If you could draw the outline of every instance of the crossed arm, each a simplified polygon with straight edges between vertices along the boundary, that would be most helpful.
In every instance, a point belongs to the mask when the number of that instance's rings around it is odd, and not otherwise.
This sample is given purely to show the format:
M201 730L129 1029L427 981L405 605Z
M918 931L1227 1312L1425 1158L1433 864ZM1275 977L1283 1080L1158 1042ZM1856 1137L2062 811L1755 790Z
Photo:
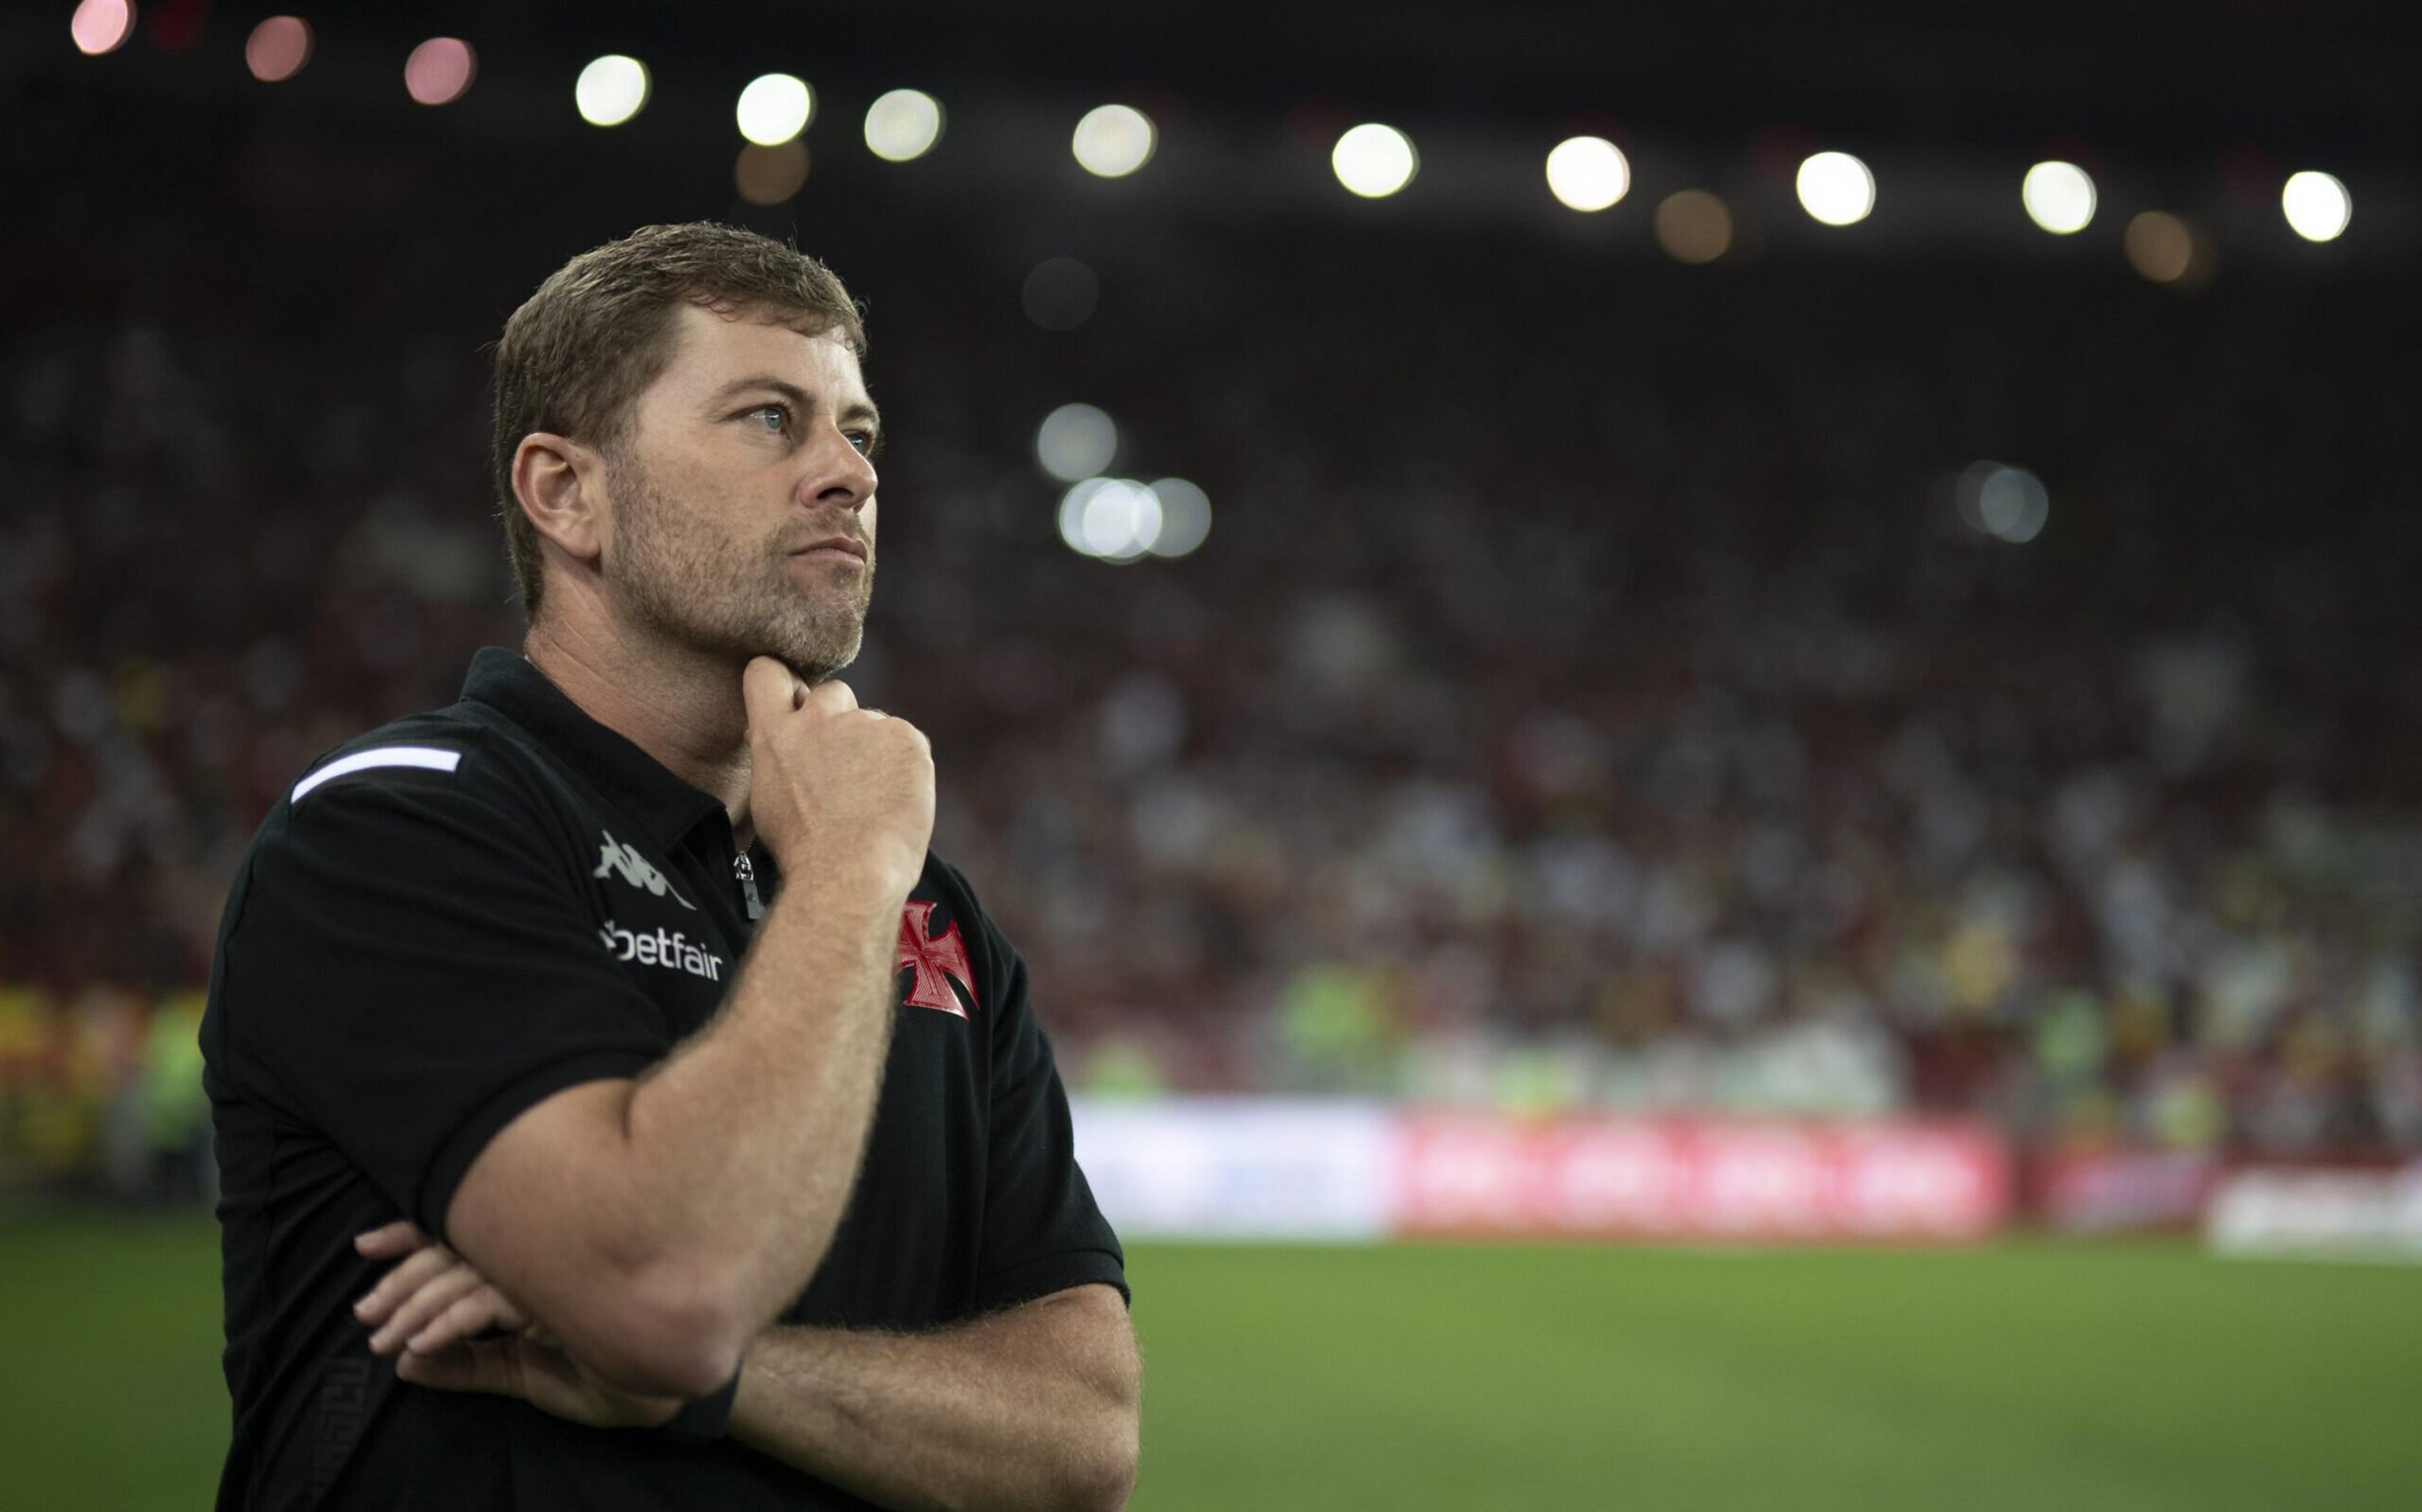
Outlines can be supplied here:
M1114 1288L1088 1284L935 1332L917 1335L777 1326L759 1333L746 1353L729 1436L878 1504L908 1512L964 1507L1112 1509L1124 1504L1136 1477L1140 1366L1124 1306ZM371 1327L374 1352L398 1356L399 1376L420 1386L514 1395L559 1417L595 1426L661 1426L681 1406L677 1398L637 1395L609 1385L564 1350L558 1339L450 1252L402 1223L361 1236L360 1250L373 1259L401 1258L355 1311Z

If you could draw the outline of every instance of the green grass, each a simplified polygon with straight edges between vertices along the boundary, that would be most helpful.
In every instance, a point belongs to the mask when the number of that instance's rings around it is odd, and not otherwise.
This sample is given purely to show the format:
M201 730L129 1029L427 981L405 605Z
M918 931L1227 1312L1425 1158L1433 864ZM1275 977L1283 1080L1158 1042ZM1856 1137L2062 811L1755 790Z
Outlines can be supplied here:
M1137 1512L1239 1507L1558 1508L2162 1509L2411 1507L2422 1484L2422 1270L2214 1262L2183 1246L2018 1244L1970 1253L1760 1253L1432 1246L1357 1249L1138 1246L1131 1266L1148 1363L1145 1474ZM226 1426L217 1348L214 1233L206 1219L0 1219L0 1504L31 1507L184 1508L207 1504Z

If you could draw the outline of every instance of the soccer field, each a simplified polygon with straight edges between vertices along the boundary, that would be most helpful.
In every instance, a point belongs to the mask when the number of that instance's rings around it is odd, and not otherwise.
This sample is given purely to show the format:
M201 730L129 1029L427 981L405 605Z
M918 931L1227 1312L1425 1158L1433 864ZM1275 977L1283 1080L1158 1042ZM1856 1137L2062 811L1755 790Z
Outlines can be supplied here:
M2015 1244L1975 1253L1722 1253L1582 1248L1136 1248L1131 1268L1149 1366L1141 1512L1202 1508L2156 1508L2412 1507L2422 1486L2422 1269L2214 1262L2185 1247ZM213 1229L206 1219L0 1219L0 1506L188 1509L207 1504L224 1433Z

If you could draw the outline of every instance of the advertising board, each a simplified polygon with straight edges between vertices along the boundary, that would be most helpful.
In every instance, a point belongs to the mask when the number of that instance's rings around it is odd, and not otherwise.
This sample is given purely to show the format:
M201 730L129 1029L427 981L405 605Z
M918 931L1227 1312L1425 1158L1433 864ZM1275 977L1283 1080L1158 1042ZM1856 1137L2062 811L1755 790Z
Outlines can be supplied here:
M1374 1239L1387 1237L1772 1242L1946 1242L1983 1239L2008 1220L2011 1200L2007 1156L1998 1138L1975 1125L1917 1121L1753 1121L1587 1115L1529 1121L1497 1114L1412 1111L1364 1101L1181 1098L1129 1103L1077 1099L1073 1107L1079 1161L1110 1221L1129 1237L1248 1239Z

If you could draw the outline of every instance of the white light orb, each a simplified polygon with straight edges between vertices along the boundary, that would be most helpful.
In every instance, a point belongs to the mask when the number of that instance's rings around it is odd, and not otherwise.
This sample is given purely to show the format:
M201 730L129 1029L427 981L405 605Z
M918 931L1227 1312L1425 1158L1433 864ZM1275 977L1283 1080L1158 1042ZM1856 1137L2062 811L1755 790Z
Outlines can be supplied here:
M2067 162L2048 161L2033 164L2022 180L2021 198L2026 213L2039 228L2056 235L2070 235L2084 228L2092 220L2098 200L2093 179L2082 168Z
M618 54L596 57L583 69L575 83L575 106L585 121L599 127L616 127L633 118L646 103L650 94L650 77L643 64L635 58Z
M812 88L800 78L780 72L761 75L745 87L738 98L735 116L740 133L749 142L765 147L778 146L798 137L812 118L814 100Z
M1995 461L1977 461L1963 471L1957 483L1956 499L1961 518L1972 529L2013 544L2024 544L2037 538L2048 521L2049 494L2039 477L2029 470Z
M1627 158L1612 143L1596 136L1576 136L1560 143L1547 157L1546 175L1550 191L1558 201L1576 211L1590 212L1600 211L1622 200L1630 186L1630 173Z
M1167 558L1183 557L1202 546L1211 527L1211 504L1202 488L1181 477L1156 479L1150 487L1160 510L1159 531L1148 548L1152 554Z
M1872 174L1863 161L1846 152L1825 151L1811 155L1801 164L1796 178L1796 189L1801 204L1812 218L1827 226L1845 226L1865 219L1873 210L1876 199L1876 184Z
M1051 411L1037 430L1036 458L1047 474L1065 482L1083 479L1104 472L1115 459L1119 441L1116 425L1106 412L1089 403L1069 403Z
M1129 562L1146 553L1156 543L1162 525L1161 507L1154 491L1143 484L1126 479L1110 479L1093 492L1084 505L1078 530L1089 553L1114 562Z
M1340 136L1331 152L1332 170L1343 186L1360 197L1372 198L1387 197L1402 190L1417 172L1418 159L1409 138L1395 129L1379 123L1364 123L1351 128Z
M1072 550L1086 555L1093 554L1086 544L1084 531L1085 509L1094 492L1113 480L1095 475L1077 482L1062 494L1058 513L1058 529L1062 541Z
M1063 543L1081 554L1118 563L1131 562L1156 549L1164 532L1164 511L1155 490L1132 479L1097 476L1079 481L1063 494L1057 522Z
M1088 172L1101 178L1123 178L1143 167L1154 153L1157 136L1152 121L1141 112L1125 104L1103 104L1086 114L1077 124L1072 141L1072 150L1078 164Z
M888 92L873 102L864 118L864 138L870 150L879 157L894 163L911 161L930 151L938 140L943 123L939 101L920 90L902 88Z
M2334 240L2344 233L2351 219L2351 196L2342 181L2326 173L2305 169L2289 176L2282 191L2282 210L2292 231L2305 240L2319 243Z

